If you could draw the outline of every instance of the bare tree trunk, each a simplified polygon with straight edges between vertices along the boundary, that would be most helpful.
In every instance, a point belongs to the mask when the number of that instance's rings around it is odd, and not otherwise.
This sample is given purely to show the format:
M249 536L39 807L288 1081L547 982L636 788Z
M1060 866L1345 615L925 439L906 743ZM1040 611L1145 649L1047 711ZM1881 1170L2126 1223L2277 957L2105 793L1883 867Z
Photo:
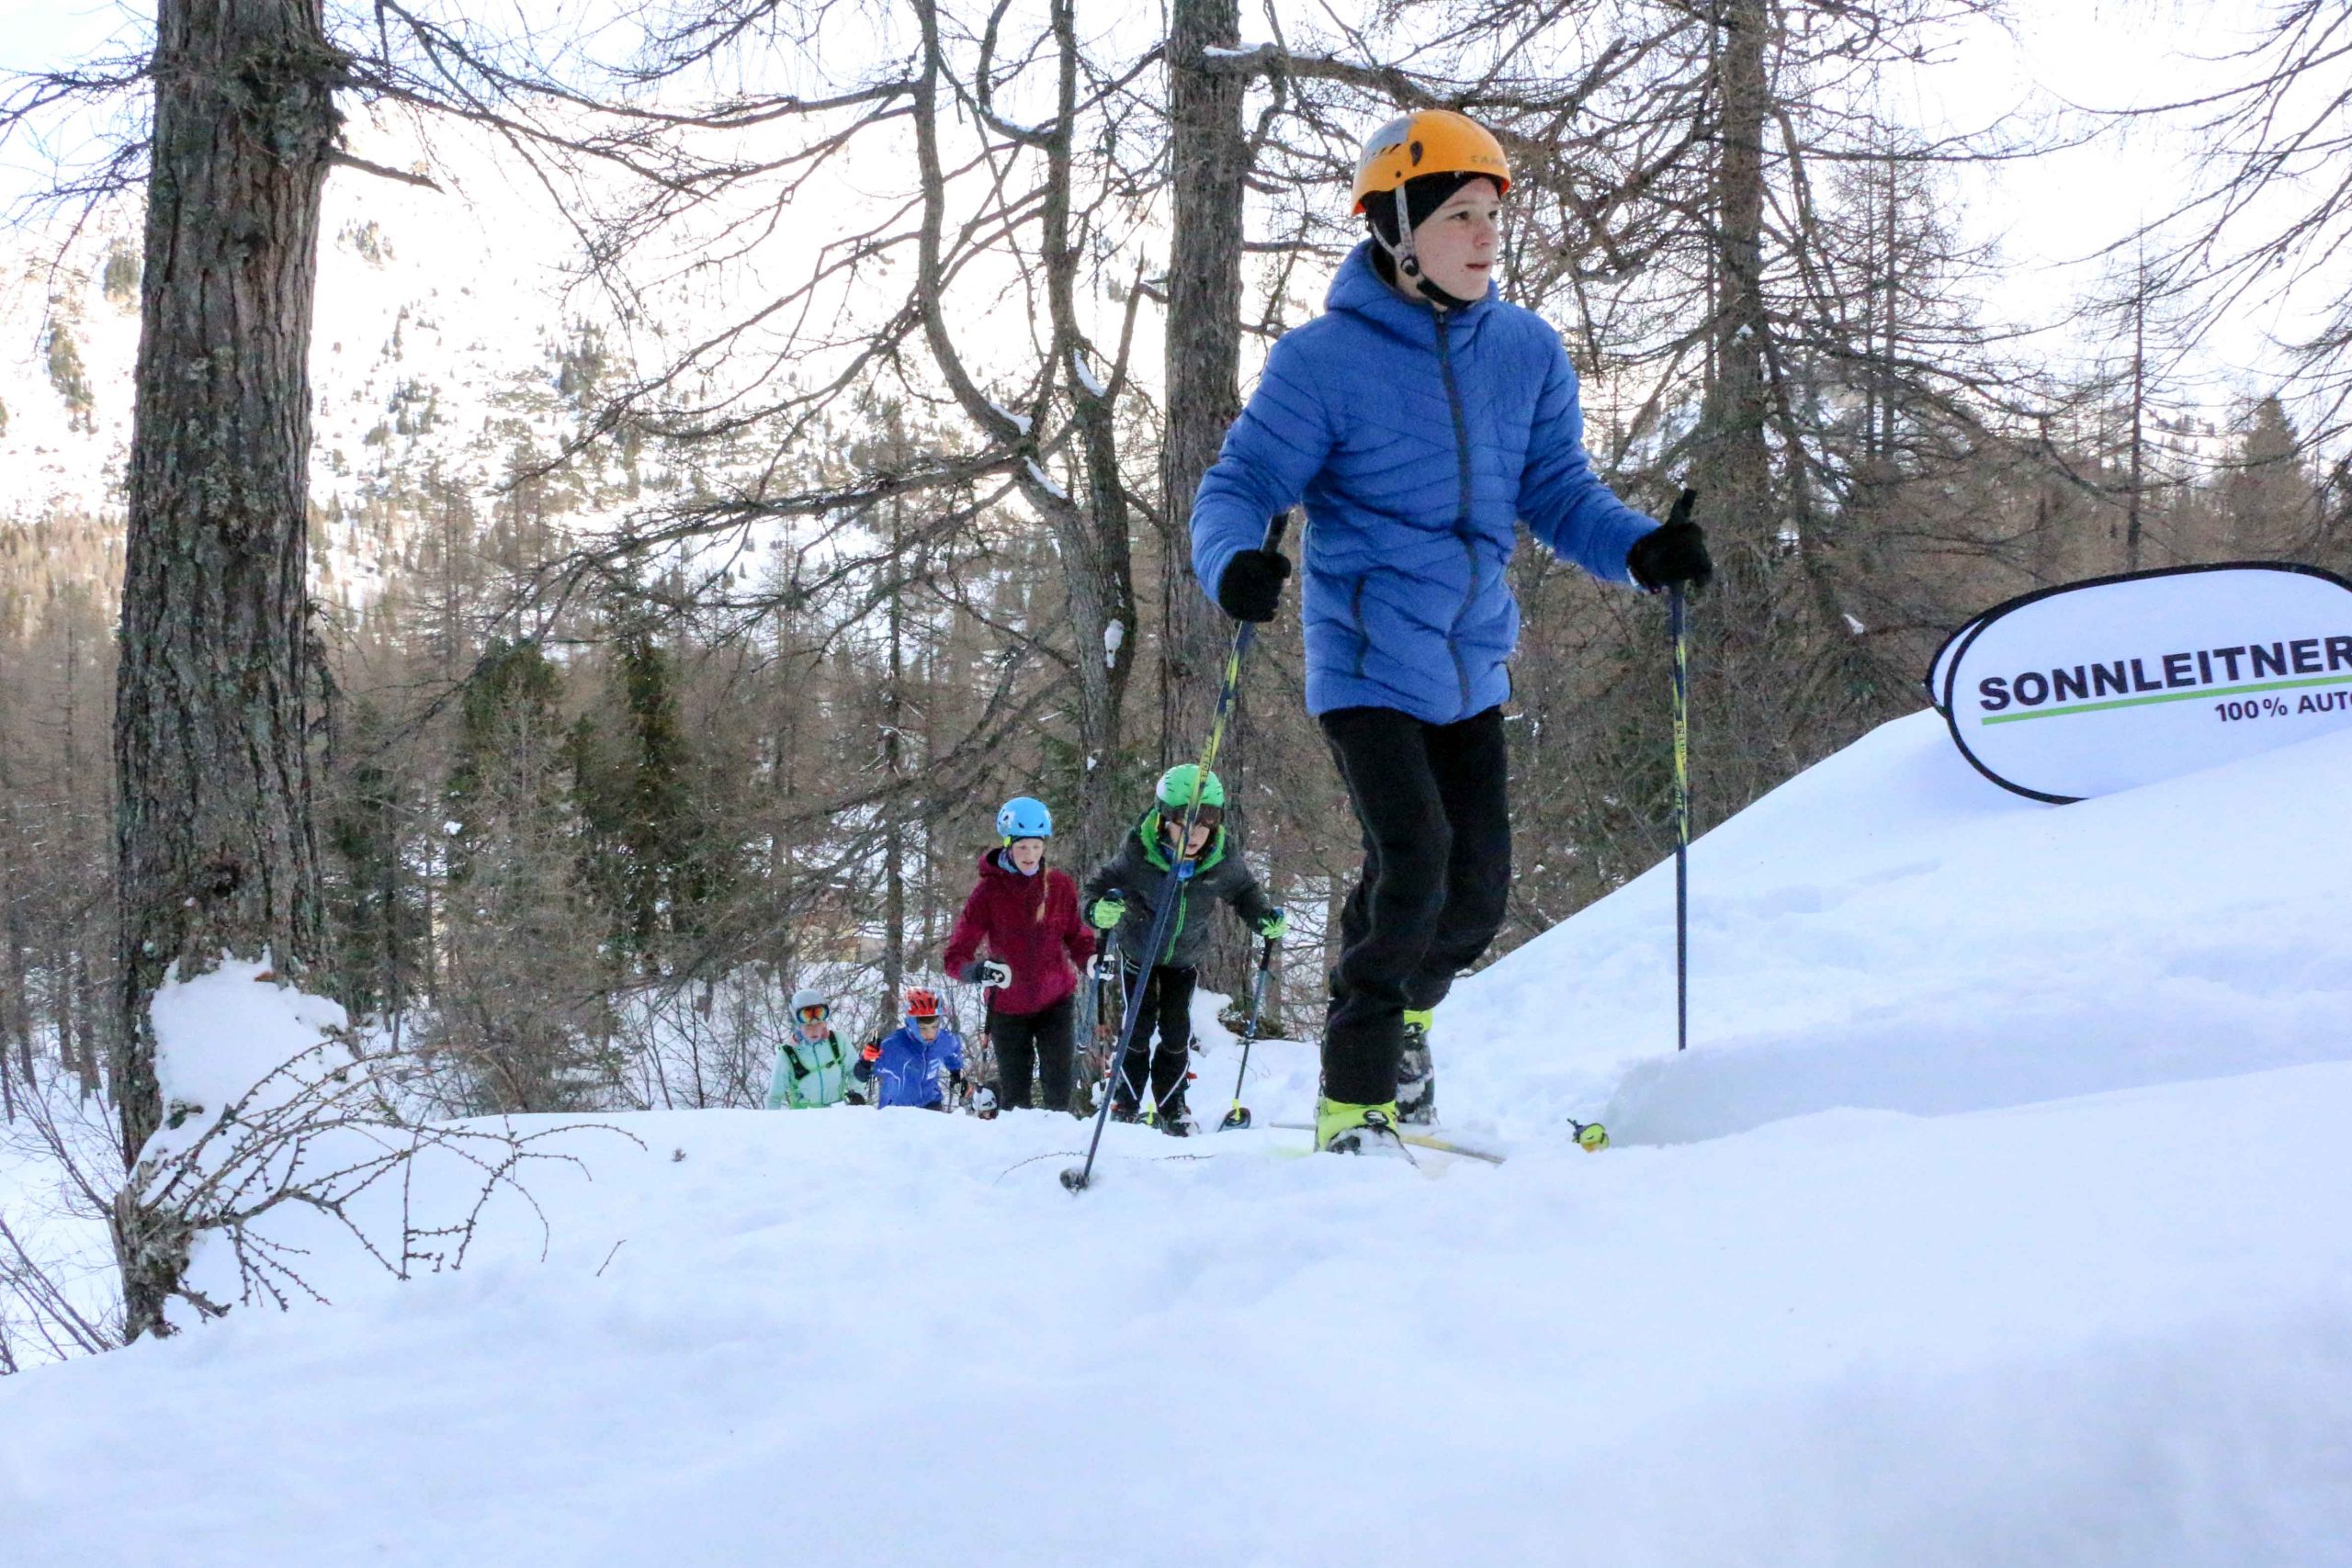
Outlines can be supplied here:
M989 437L1024 454L1016 482L1023 498L1052 529L1067 574L1078 714L1078 834L1073 864L1091 864L1118 841L1119 804L1111 792L1122 735L1122 710L1136 643L1128 514L1114 422L1116 389L1102 379L1102 365L1091 358L1078 315L1076 286L1082 259L1073 234L1072 197L1081 55L1072 0L1053 0L1050 15L1057 68L1057 116L1043 139L1047 168L1039 208L1040 243L1053 347L1036 413L1019 417L994 403L973 379L953 339L944 301L947 279L943 249L947 207L947 179L941 151L942 83L950 80L936 0L917 0L915 10L922 41L922 70L910 86L917 160L924 202L917 245L920 310L925 342L959 407ZM1039 460L1038 421L1055 387L1064 389L1072 410L1086 499L1083 506L1048 475Z
M1894 461L1896 381L1898 376L1901 283L1898 223L1900 215L1899 184L1896 161L1891 152L1885 162L1883 251L1884 324L1883 357L1881 364L1878 441L1876 456L1891 468Z
M34 1027L20 901L12 878L7 899L5 932L7 1033L17 1052L19 1077L28 1092L38 1089L32 1038ZM64 1030L59 1029L62 1057L66 1048ZM6 1112L7 1119L14 1120L13 1104ZM61 991L55 978L51 976L52 988Z
M225 952L296 968L323 955L322 901L312 825L305 694L311 689L305 592L310 400L307 369L322 188L339 119L331 96L342 66L322 34L321 0L161 0L153 68L156 88L115 728L120 966L118 1102L126 1156L133 1161L164 1117L148 1006L170 966L209 967ZM134 1181L119 1200L113 1224L130 1336L169 1332L163 1312L187 1265L187 1233L173 1215L140 1203Z
M1169 59L1173 218L1166 332L1167 414L1161 468L1168 522L1161 747L1164 764L1187 758L1205 728L1227 623L1192 578L1186 520L1193 495L1239 410L1238 377L1244 192L1248 151L1241 126L1243 80L1204 70L1204 50L1238 45L1237 0L1171 0Z
M85 1101L96 1098L100 1092L99 1048L105 1035L107 1015L102 1014L97 985L85 954L77 948L70 959L74 992L72 1010L80 1044L75 1067L80 1096Z
M2126 571L2137 572L2141 568L2143 526L2144 424L2146 399L2146 325L2148 293L2148 276L2143 263L2132 303L2133 333L2130 447L2124 559Z
M1080 634L1075 652L1080 697L1080 866L1095 863L1117 843L1124 815L1114 792L1125 694L1136 647L1128 506L1121 477L1114 400L1098 363L1081 374L1077 361L1088 352L1077 310L1076 288L1081 261L1073 237L1071 208L1080 60L1074 0L1054 0L1050 15L1058 51L1057 115L1048 150L1049 174L1041 216L1057 375L1068 393L1078 429L1088 504L1082 510L1065 506L1047 513L1061 539L1065 559L1070 561L1071 604Z
M1206 70L1206 50L1238 46L1239 35L1237 0L1171 0L1168 47L1173 220L1166 332L1167 420L1161 468L1166 509L1161 737L1161 765L1192 758L1202 742L1219 684L1229 623L1200 589L1191 573L1187 519L1193 496L1240 409L1238 380L1244 197L1249 152L1242 126L1244 79ZM1239 843L1244 830L1245 722L1236 712L1218 761L1227 787L1228 841ZM1209 949L1213 983L1227 988L1245 958L1246 942L1220 925Z
M888 667L883 703L882 758L889 789L884 834L885 878L883 964L886 995L894 1000L901 994L905 964L906 906L904 874L906 799L899 787L904 776L902 683L903 678L902 641L906 580L903 560L903 498L891 500L891 570L893 579L888 604Z
M33 1058L30 1045L31 1016L23 937L22 896L15 864L22 845L17 829L18 790L5 754L0 754L0 813L5 813L6 830L0 837L10 863L0 865L0 943L5 943L6 965L0 972L0 986L5 986L5 995L0 995L0 1020L4 1020L6 1033L0 1033L0 1121L13 1122L16 1118L15 1075L8 1047L14 1043L21 1053L22 1080L28 1094L35 1089Z
M1712 525L1741 547L1769 555L1774 532L1766 430L1765 335L1769 328L1762 291L1762 247L1765 176L1763 133L1771 105L1766 55L1770 22L1764 0L1726 0L1721 10L1714 73L1720 116L1714 192L1716 311L1713 324L1713 377L1702 420L1700 481Z

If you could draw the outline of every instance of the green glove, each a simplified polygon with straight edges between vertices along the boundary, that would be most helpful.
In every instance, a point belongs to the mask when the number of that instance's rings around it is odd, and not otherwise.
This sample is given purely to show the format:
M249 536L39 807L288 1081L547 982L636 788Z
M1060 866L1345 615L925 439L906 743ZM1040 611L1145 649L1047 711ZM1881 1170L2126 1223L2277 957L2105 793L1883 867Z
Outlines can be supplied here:
M1257 934L1263 940L1278 942L1286 934L1288 928L1288 919L1286 911L1277 906L1261 919L1257 925Z
M1125 912L1125 903L1117 897L1104 897L1095 901L1091 909L1090 917L1092 924L1098 929L1108 930L1117 926L1123 919Z

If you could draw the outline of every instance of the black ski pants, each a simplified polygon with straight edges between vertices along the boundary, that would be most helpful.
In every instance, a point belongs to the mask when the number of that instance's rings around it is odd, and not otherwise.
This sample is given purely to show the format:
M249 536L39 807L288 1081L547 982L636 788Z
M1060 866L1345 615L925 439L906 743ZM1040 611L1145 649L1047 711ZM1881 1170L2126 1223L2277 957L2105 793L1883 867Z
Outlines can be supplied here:
M1070 1108L1073 1037L1074 996L1069 996L1035 1013L1014 1014L989 1009L988 1033L997 1056L1002 1085L1002 1109L1031 1109L1033 1064L1045 1109L1066 1111Z
M1192 1032L1190 1011L1197 974L1193 967L1159 965L1140 976L1133 969L1126 970L1126 985L1144 988L1135 1038L1131 1043L1115 1100L1116 1108L1131 1110L1139 1105L1148 1068L1154 1105L1163 1118L1182 1113Z
M1334 972L1323 1050L1324 1094L1332 1100L1376 1105L1396 1098L1405 1009L1431 1009L1446 995L1456 975L1483 954L1503 921L1510 874L1506 742L1499 707L1446 726L1427 723L1390 708L1357 707L1328 711L1319 720L1363 831L1364 866L1340 916L1341 952Z

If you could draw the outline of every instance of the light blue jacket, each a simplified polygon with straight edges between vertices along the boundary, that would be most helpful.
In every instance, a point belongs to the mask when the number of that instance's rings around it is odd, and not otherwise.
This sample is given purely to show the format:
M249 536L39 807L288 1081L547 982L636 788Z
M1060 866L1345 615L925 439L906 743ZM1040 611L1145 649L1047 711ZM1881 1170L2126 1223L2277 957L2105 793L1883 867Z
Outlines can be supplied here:
M873 1062L858 1061L854 1071L860 1080L871 1080L876 1088L876 1105L885 1108L897 1106L925 1107L940 1104L944 1099L937 1074L940 1068L961 1074L965 1065L960 1039L955 1032L943 1026L938 1035L927 1045L911 1024L905 1024L879 1043L880 1054Z
M1283 335L1271 351L1260 382L1200 487L1191 513L1193 570L1210 596L1237 552L1261 545L1268 518L1303 502L1307 516L1303 589L1310 712L1364 705L1397 709L1431 724L1458 721L1505 701L1520 615L1505 574L1521 520L1541 542L1603 581L1627 581L1626 551L1657 524L1620 502L1592 470L1583 446L1577 380L1557 333L1541 318L1495 295L1450 313L1402 298L1373 270L1368 240L1348 256L1329 290L1326 314Z
M779 1045L765 1105L768 1110L828 1107L842 1100L852 1077L852 1053L837 1033L829 1030L821 1040L811 1043L797 1032Z

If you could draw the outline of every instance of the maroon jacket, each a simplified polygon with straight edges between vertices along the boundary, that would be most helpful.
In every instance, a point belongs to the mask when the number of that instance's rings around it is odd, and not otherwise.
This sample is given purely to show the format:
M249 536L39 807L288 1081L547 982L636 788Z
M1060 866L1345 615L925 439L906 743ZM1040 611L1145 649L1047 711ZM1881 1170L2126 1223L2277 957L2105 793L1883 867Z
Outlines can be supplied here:
M1094 953L1096 938L1080 917L1076 886L1069 874L1046 866L1031 877L1002 868L993 849L980 856L978 881L956 919L944 955L944 970L957 977L987 944L989 955L1011 968L1012 983L994 993L994 1011L1024 1016L1043 1011L1076 991L1079 969Z

